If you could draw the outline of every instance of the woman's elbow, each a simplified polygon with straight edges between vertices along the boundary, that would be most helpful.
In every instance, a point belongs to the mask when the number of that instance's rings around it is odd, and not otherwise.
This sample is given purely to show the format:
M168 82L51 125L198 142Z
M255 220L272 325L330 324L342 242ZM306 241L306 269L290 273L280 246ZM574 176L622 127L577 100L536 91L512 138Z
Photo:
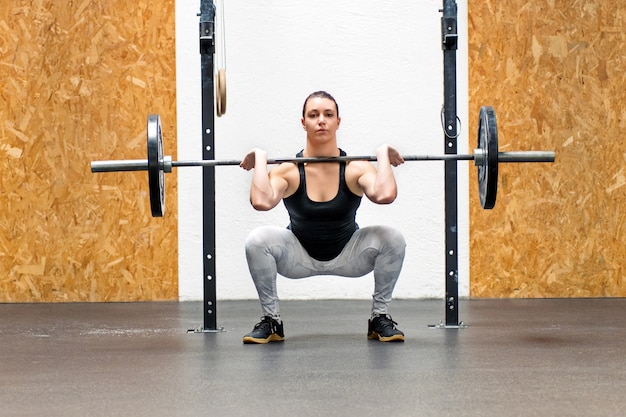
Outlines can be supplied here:
M277 205L271 202L264 199L256 199L250 198L250 202L253 208L258 211L268 211L275 207Z
M395 192L392 192L376 195L369 199L377 204L381 204L381 205L393 203L397 197L397 191L393 191Z

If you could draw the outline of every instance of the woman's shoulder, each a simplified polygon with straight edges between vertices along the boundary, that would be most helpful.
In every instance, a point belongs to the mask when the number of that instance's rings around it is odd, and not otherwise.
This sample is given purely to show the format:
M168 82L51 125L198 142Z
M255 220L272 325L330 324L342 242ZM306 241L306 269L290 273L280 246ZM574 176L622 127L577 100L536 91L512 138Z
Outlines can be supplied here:
M293 192L298 185L300 180L300 176L297 163L289 162L284 162L275 166L270 172L270 178L280 178L287 182L288 186L288 191Z
M371 162L363 160L354 160L346 162L346 173L350 172L351 173L364 173L368 172L375 171L375 167Z

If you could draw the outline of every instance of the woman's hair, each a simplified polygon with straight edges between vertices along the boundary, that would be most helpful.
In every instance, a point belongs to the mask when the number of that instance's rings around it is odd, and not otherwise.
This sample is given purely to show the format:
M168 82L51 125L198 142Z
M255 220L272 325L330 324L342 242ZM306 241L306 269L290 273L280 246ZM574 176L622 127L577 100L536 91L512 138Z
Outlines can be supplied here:
M312 93L311 93L306 99L303 106L302 113L302 117L305 117L305 113L306 105L309 99L314 98L324 98L329 99L333 101L335 105L337 114L337 118L339 116L339 112L338 105L336 101L332 95L325 91L317 91Z

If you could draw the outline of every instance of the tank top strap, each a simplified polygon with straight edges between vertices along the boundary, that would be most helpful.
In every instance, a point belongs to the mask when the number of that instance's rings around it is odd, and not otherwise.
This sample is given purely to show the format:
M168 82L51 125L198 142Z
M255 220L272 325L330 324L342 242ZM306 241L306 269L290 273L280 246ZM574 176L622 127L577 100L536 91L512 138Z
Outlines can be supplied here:
M340 162L340 185L342 185L346 184L345 178L345 174L346 162ZM340 148L339 147L340 152L340 156L344 157L345 156L348 154Z
M300 184L298 188L300 188L304 186L305 182L305 177L304 164L297 164L298 167L300 179ZM303 149L296 154L297 159L298 158L302 158L303 156Z

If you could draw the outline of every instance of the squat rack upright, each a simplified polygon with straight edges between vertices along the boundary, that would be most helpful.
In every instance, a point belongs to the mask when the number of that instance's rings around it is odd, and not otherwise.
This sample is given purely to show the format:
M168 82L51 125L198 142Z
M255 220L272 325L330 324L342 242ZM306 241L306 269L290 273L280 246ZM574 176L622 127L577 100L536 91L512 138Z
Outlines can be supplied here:
M203 315L204 319L203 326L194 332L219 332L223 329L217 325L216 258L216 243L215 226L216 222L215 209L215 167L202 167L203 185ZM199 40L201 59L202 133L202 159L215 159L215 127L214 86L215 18L216 10L213 0L201 0L199 31Z
M465 328L464 322L459 322L458 291L458 202L457 161L449 160L444 162L445 166L445 257L446 261L445 280L445 321L430 327L447 328ZM215 167L202 167L203 184L203 326L191 331L198 332L219 332L223 330L217 323L215 207ZM199 40L201 59L202 123L202 159L215 159L215 120L214 93L215 15L216 11L213 0L201 0L199 28ZM457 23L458 9L456 0L443 0L441 27L444 72L443 76L444 92L443 117L444 123L444 154L457 154L457 93L456 52L458 48L458 38Z
M445 257L446 261L445 284L445 325L443 322L433 327L454 328L466 327L463 323L459 322L458 303L458 280L459 276L458 265L458 170L457 161L445 161ZM458 29L457 24L458 8L455 0L443 0L443 5L441 23L444 75L443 79L444 89L443 119L444 123L444 153L449 154L457 154L457 139L459 135L457 128L457 91L456 52L458 48Z

